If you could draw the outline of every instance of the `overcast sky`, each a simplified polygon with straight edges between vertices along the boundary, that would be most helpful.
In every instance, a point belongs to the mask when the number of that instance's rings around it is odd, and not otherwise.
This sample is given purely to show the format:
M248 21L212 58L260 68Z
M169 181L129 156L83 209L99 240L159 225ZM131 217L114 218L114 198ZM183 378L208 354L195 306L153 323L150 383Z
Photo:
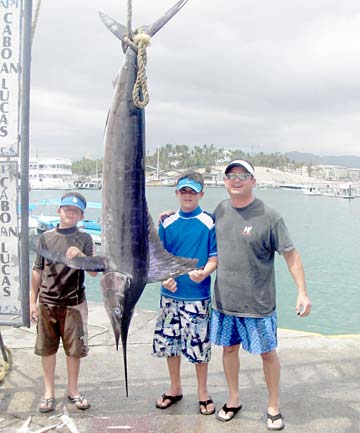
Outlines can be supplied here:
M152 153L157 145L174 144L201 145L205 144L257 153L296 151L309 152L321 155L360 154L360 0L261 0L189 0L182 10L153 38L149 48L147 73L150 102L146 109L146 137L148 150ZM112 82L124 59L120 43L103 25L98 16L99 9L126 25L126 0L46 0L42 2L33 43L32 61L31 120L31 155L68 157L73 160L86 156L94 158L102 157L104 125L112 96ZM176 0L133 0L133 27L151 23L174 4Z

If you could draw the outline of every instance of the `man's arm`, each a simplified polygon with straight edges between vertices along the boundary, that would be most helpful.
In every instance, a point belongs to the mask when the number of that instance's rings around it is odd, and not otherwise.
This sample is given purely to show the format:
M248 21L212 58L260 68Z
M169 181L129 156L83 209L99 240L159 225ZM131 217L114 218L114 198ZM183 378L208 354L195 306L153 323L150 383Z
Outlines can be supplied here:
M309 315L311 311L311 303L307 293L306 283L304 270L300 255L295 248L291 251L282 253L287 264L288 269L294 280L297 287L298 293L296 305L296 311L298 316L304 317Z
M31 280L30 293L30 318L31 322L36 323L38 316L38 309L37 304L39 289L41 283L42 275L42 270L40 269L34 269L32 272Z

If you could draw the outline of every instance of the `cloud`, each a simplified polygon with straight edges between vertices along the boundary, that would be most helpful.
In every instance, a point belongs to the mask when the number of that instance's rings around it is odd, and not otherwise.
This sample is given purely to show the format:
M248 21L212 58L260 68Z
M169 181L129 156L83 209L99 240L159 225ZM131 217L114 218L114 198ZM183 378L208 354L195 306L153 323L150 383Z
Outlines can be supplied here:
M309 151L320 154L359 154L357 143L360 133L360 90L358 77L360 72L360 8L357 1L319 0L277 0L260 5L250 0L189 0L182 10L153 39L148 51L147 73L150 103L146 110L147 144L150 151L165 143L197 145L212 144L226 148L242 147L244 151L283 152L292 150ZM57 148L66 149L71 159L80 158L90 150L93 155L100 156L105 117L112 98L112 82L124 58L119 41L105 29L98 17L99 8L126 25L126 4L110 0L75 1L65 0L59 2L42 2L32 53L32 111L31 144L41 152L54 154ZM170 0L133 0L133 25L150 24L175 2Z

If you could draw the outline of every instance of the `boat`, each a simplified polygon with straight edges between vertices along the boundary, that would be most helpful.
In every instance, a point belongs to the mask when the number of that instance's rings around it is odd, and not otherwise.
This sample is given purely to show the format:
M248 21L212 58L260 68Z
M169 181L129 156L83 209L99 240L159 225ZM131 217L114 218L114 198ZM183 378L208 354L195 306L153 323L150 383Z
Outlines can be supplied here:
M58 215L47 215L42 213L46 206L58 207L60 200L54 199L45 200L47 199L38 202L38 203L29 205L29 211L31 212L29 216L29 236L37 236L46 231L55 228L59 224L60 220ZM101 226L100 219L83 219L77 224L79 229L91 235L96 245L101 245ZM87 209L101 209L101 203L97 202L87 202Z
M72 164L70 160L61 158L48 158L46 159L30 158L29 165L29 186L31 190L63 190L74 189L74 184L72 180Z
M98 190L102 189L102 179L96 178L92 179L90 179L90 181L78 183L77 188L79 189Z
M352 190L352 184L350 183L346 183L344 184L340 184L338 188L338 192L337 197L345 199L354 199L355 197Z
M90 234L93 239L95 244L101 245L101 225L99 221L94 219L85 219L80 221L79 221L77 225L80 230ZM40 215L37 219L36 234L40 234L48 230L55 228L60 221L59 217L55 216L50 216Z
M294 190L299 191L303 189L305 187L301 184L291 183L283 183L278 185L280 189L289 190Z
M351 183L344 183L346 184L342 184L335 186L327 186L327 187L323 193L323 195L339 198L347 199L350 200L356 198L356 194L354 194L354 190L352 187Z
M305 195L312 196L318 196L322 195L321 191L315 186L305 186L303 190L303 194Z

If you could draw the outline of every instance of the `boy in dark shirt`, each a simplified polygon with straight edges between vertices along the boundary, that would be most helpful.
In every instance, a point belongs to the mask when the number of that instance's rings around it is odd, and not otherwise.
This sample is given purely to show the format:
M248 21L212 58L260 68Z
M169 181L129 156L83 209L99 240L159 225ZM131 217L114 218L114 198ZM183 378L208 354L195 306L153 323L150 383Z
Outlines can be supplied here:
M78 380L81 358L87 356L88 351L87 340L87 304L85 295L84 274L83 270L74 269L60 263L54 263L37 254L34 262L31 280L30 295L30 320L37 323L37 335L34 353L42 357L42 363L45 391L39 407L39 412L49 412L55 409L55 389L54 382L56 359L56 355L61 337L66 355L68 382L67 386L68 398L79 409L85 410L90 407L89 402L78 391ZM89 234L79 231L77 223L83 219L86 203L85 197L78 193L72 192L64 195L61 199L60 205L57 211L60 217L60 222L57 227L42 234L39 240L39 245L48 250L64 252L69 260L77 255L84 256L92 256L94 252L94 242ZM89 273L94 276L96 272Z

